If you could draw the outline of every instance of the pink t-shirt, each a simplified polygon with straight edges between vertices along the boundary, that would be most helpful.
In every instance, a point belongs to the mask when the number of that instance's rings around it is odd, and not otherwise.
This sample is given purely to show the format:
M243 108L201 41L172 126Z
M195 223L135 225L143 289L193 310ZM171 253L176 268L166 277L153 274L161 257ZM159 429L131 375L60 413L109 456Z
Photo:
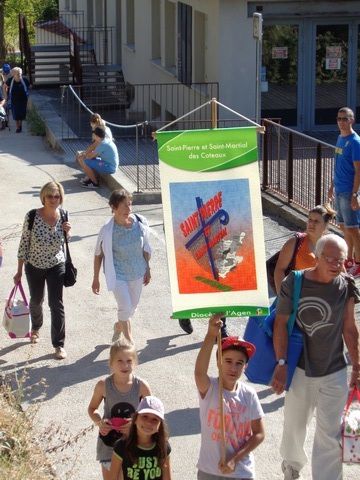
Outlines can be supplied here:
M226 478L254 478L255 474L254 469L254 458L252 453L241 460L237 465L235 472L227 475L222 474L218 468L218 463L220 459L220 441L221 437L220 428L220 420L218 398L218 378L210 378L211 383L208 392L203 400L199 394L200 417L201 427L201 442L200 453L197 468L202 471L214 475L220 475ZM251 421L262 418L264 414L255 390L250 386L239 381L236 391L231 392L227 390L223 389L225 429L226 457L228 458L234 455L251 436Z

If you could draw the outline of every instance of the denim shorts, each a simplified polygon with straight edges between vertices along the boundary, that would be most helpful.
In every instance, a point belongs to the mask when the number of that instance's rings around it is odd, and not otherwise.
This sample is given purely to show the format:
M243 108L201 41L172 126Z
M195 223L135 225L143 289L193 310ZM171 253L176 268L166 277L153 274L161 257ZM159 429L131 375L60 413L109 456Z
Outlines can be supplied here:
M96 157L96 158L89 159L85 159L84 161L87 166L99 173L110 174L115 173L114 167L103 161L102 161L100 157Z
M360 211L358 210L356 211L352 210L351 206L352 192L344 192L335 195L335 208L337 212L336 217L336 221L341 225L343 225L348 228L355 228L360 226Z
M100 461L101 466L106 470L110 471L111 463L111 461Z

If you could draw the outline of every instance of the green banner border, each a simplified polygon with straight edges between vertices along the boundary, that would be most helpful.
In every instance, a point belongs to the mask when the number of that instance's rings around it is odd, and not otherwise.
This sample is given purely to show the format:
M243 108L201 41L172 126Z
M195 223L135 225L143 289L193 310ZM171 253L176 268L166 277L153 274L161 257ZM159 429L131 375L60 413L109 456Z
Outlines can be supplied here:
M181 170L199 172L212 172L230 169L253 163L258 161L258 155L257 134L256 127L250 126L244 127L233 127L210 129L163 131L157 132L157 139L159 162ZM246 142L246 146L236 146L238 142ZM214 146L218 145L213 151L209 150L209 144ZM177 150L171 151L166 150L170 145ZM190 150L185 150L184 146L189 147ZM193 152L193 148L198 149Z
M236 305L232 306L222 306L198 308L173 312L171 318L176 319L201 319L208 318L212 315L218 313L224 313L224 317L239 317L260 316L264 316L268 315L270 311L269 307L259 306L243 306Z

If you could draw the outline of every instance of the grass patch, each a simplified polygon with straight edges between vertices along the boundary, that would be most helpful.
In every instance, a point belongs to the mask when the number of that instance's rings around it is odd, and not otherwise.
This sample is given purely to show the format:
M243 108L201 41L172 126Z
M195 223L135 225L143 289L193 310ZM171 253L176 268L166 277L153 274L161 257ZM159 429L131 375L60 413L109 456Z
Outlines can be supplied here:
M77 458L81 450L81 445L77 445L77 450L75 446L94 428L93 424L84 428L74 435L53 422L49 421L46 427L40 431L35 428L37 415L40 407L39 403L33 404L24 411L21 403L35 387L46 387L44 379L35 385L25 386L28 379L25 374L20 378L15 374L16 388L12 388L9 379L5 379L0 376L0 480L54 480L58 478L65 480L73 477L77 467ZM61 478L56 473L57 469L61 470ZM81 478L76 474L74 478Z
M17 392L12 391L9 385L3 384L0 387L0 478L10 480L49 480L55 478L51 467L43 451L37 441L33 431L33 416L35 412L30 410L25 413L21 407L17 397Z
M46 130L44 121L42 119L38 113L35 108L30 108L27 112L26 118L28 126L29 129L32 135L39 136L45 136L46 134Z

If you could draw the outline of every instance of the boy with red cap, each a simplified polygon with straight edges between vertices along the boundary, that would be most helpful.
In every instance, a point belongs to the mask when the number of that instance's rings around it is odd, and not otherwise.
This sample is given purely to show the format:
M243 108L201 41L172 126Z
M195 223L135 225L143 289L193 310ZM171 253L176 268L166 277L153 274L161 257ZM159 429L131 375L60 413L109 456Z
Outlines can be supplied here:
M209 320L208 330L196 361L195 370L195 379L199 394L201 430L201 441L200 454L198 462L198 480L219 480L227 478L250 479L255 477L253 456L252 451L264 440L263 411L256 393L252 387L240 381L241 376L249 359L255 352L255 346L237 337L231 336L223 339L221 344L222 352L222 364L221 369L223 384L223 401L225 436L225 462L221 461L221 438L219 404L219 379L208 376L208 370L215 339L219 335L222 323L220 314L212 316Z

